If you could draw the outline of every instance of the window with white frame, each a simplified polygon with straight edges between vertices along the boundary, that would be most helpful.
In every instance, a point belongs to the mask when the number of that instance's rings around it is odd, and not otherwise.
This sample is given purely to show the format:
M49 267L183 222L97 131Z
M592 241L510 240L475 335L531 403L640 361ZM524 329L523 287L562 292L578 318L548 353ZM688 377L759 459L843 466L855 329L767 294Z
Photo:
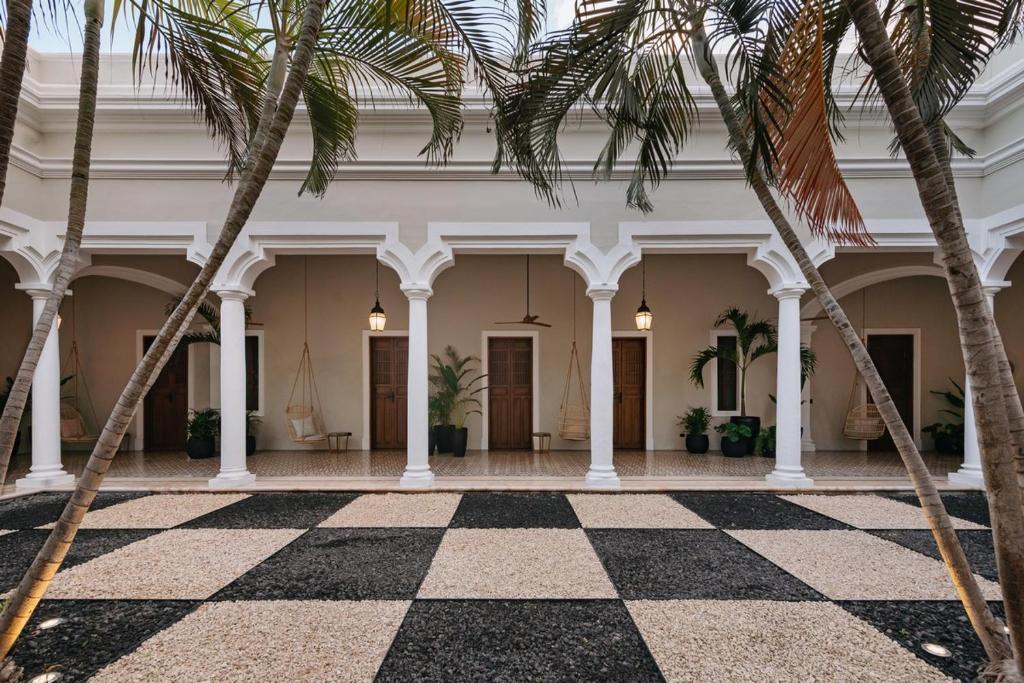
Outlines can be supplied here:
M740 375L737 365L731 361L716 359L712 364L712 415L717 416L730 416L739 414ZM711 344L721 351L730 350L735 354L737 348L738 338L733 330L715 330L711 331Z

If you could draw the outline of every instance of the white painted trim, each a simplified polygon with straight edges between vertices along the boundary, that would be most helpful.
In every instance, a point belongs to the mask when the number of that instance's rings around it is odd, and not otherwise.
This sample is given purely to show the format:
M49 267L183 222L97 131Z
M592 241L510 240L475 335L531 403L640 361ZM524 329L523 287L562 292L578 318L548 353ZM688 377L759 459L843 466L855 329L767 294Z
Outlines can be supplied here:
M654 374L653 331L646 332L635 330L612 330L612 339L619 338L642 338L646 340L645 347L645 449L649 451L655 450L654 429Z
M539 330L523 330L511 331L483 330L481 334L481 373L486 376L489 372L488 341L490 337L527 337L531 338L532 352L532 422L531 432L540 431L540 379ZM489 450L489 397L488 382L484 380L484 389L481 393L481 439L480 450Z
M361 332L362 339L361 343L362 349L361 354L362 376L362 432L360 440L361 450L367 451L371 449L370 426L370 337L408 337L408 330L388 330L375 332L364 328Z
M914 412L913 419L914 423L912 436L918 449L922 449L921 440L921 389L922 385L921 378L921 328L866 328L863 333L866 348L868 344L868 338L873 335L877 336L894 335L913 335L913 351L914 355L913 366L913 390ZM862 403L867 402L867 389L862 381L860 385L860 399ZM867 451L867 441L860 441L860 450Z
M264 417L266 413L266 401L265 352L265 330L246 330L245 337L256 337L259 339L257 360L259 381L258 388L257 408L254 412L257 417Z
M711 412L713 417L730 417L740 415L740 387L741 383L740 376L740 371L737 366L736 385L737 409L732 411L721 411L717 408L718 398L717 369L717 358L709 366L712 375L711 380ZM717 346L718 337L727 336L737 337L737 352L739 351L738 346L738 336L736 330L732 328L718 328L710 330L710 346Z

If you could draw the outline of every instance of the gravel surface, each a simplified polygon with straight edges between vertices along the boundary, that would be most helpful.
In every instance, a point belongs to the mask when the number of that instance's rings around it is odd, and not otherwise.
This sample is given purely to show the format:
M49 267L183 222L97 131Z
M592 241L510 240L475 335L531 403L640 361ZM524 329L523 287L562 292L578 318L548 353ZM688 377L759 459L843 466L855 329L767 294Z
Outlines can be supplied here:
M0 539L0 592L12 590L17 584L43 545L50 532L46 530L22 530ZM96 558L119 548L143 539L159 531L153 530L128 529L130 530L80 530L77 535L61 567L68 568Z
M296 492L292 493L259 493L194 519L182 525L183 528L288 528L305 529L315 526L357 498L358 494L322 492Z
M956 600L957 595L944 565L935 560L862 531L769 531L741 530L728 533L759 553L830 598L838 600ZM979 577L979 585L988 599L999 599L998 585Z
M928 525L920 508L897 501L890 498L871 495L815 495L799 494L780 496L786 500L834 518L860 529L927 529ZM953 517L951 521L955 529L977 529L984 528L973 522Z
M447 527L459 503L460 494L448 493L428 493L410 494L389 493L362 495L322 522L320 526L327 527Z
M96 559L58 573L48 591L50 598L205 599L298 537L301 532L293 530L249 530L183 529L163 532L119 549Z
M83 681L106 665L131 652L150 636L175 623L198 606L198 602L174 601L56 600L44 600L39 606L12 652L15 661L24 668L26 681L53 668L63 674L62 682ZM44 630L38 628L39 624L55 617L66 620L55 627Z
M307 601L292 602L265 601L207 603L178 623L147 641L132 654L104 669L92 680L98 683L136 681L366 681L372 679L406 613L408 602L390 601L329 602Z
M856 616L870 623L887 636L902 644L909 652L954 677L966 681L975 681L978 670L986 661L984 651L971 626L959 601L937 602L869 602L843 602L838 604ZM930 654L921 649L921 645L927 642L943 645L953 653L953 657L945 658ZM991 603L992 610L999 619L1005 615L1000 604Z
M588 530L587 535L619 593L625 599L653 599L686 598L812 600L820 597L816 592L719 530L652 530Z
M419 598L517 598L524 599L563 598L616 598L614 589L582 530L548 529L499 529L493 530L453 529L446 532L419 593Z
M993 544L992 532L988 530L961 530L956 533L972 568L978 574L992 581L999 581ZM898 529L896 530L872 530L872 534L941 561L941 556L930 530L910 530Z
M501 601L479 600L466 601L430 600L413 604L377 677L378 681L432 680L437 681L472 680L503 681L662 681L655 664L623 605L617 601Z
M700 493L677 493L670 496L719 529L845 529L851 527L841 522L785 500L775 495L762 494Z
M286 599L318 600L373 599L412 599L428 570L431 560L444 532L439 529L321 529L310 531L224 589L214 598L227 600Z
M647 642L661 670L669 681L743 681L754 683L769 681L904 681L908 683L949 680L945 676L863 622L851 616L833 604L821 602L701 601L644 601L627 603L628 609Z
M101 509L93 509L86 513L80 528L133 528L166 529L179 525L196 517L247 498L247 494L159 494L131 500Z
M939 494L949 514L987 527L991 526L988 502L985 492L957 492ZM921 502L915 493L891 493L887 497L919 507Z
M70 492L44 492L0 501L0 528L9 529L31 529L55 522L59 517L71 496ZM91 510L99 510L122 502L149 496L147 492L101 492L95 497Z
M567 496L584 527L591 528L713 528L710 524L666 495L622 494L575 494Z
M465 493L451 522L451 528L580 528L580 522L565 496L561 494L539 493Z

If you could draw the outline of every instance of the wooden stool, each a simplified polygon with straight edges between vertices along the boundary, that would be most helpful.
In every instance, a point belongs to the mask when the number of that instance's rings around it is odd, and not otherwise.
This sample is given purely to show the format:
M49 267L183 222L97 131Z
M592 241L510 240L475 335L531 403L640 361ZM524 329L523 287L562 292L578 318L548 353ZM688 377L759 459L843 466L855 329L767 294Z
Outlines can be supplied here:
M331 451L343 452L348 450L348 442L352 432L328 432L326 436L328 441L328 450ZM344 446L342 444L344 439Z
M541 453L545 453L550 451L551 438L551 434L547 432L532 432L532 438L535 439L537 444L534 450Z

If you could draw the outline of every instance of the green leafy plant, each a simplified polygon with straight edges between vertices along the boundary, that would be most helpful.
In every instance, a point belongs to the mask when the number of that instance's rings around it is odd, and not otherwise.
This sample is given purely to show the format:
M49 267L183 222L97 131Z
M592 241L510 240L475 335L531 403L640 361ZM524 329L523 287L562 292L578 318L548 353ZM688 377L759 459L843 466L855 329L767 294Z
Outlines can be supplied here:
M948 440L955 452L962 453L964 448L964 426L963 422L965 402L965 396L963 387L950 377L949 382L954 386L953 390L930 390L931 394L944 398L948 407L942 409L938 412L952 417L955 421L939 421L922 428L922 432L930 434L935 442L938 450L940 441Z
M742 439L749 438L753 435L751 429L748 425L729 422L718 425L714 430L721 434L731 442L736 443Z
M219 434L220 428L220 414L218 410L211 408L203 410L190 410L186 425L187 435L189 438L206 439L210 439L214 438Z
M476 356L461 357L455 348L450 345L445 348L443 355L432 354L432 365L429 379L433 392L428 403L428 408L432 421L437 420L436 424L453 424L458 428L463 427L468 416L472 414L481 414L481 403L476 396L487 387L481 383L485 376L478 373L471 365L480 361Z
M203 300L197 307L197 314L208 324L206 330L188 332L182 336L181 343L186 344L206 342L220 345L220 319L219 312L215 306L207 300ZM170 316L181 302L180 296L168 302L165 307L165 314ZM244 308L244 318L247 326L251 322L252 310L247 304Z
M677 424L683 426L686 434L697 435L704 434L710 425L711 417L710 411L706 408L702 406L692 407L682 416L677 418Z
M776 426L772 425L761 429L757 437L755 445L755 453L762 455L774 455L776 448Z

